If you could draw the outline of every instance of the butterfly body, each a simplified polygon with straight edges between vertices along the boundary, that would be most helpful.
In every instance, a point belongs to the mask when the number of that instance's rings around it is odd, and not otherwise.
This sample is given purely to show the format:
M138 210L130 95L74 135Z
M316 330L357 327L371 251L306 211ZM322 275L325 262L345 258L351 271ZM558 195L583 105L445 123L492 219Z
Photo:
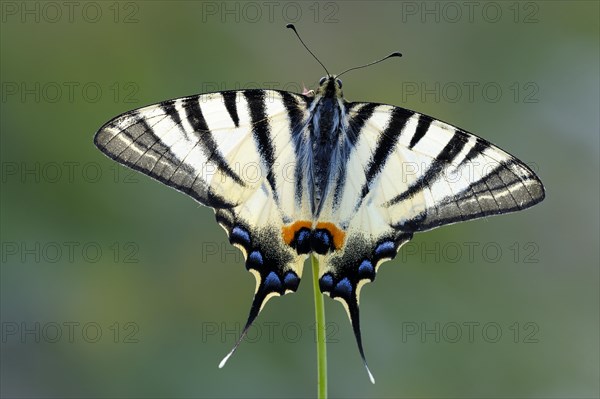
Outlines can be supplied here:
M296 169L296 201L301 202L307 196L310 212L310 219L316 223L322 210L333 182L335 181L340 170L344 166L342 161L345 154L345 137L347 126L347 118L345 104L338 84L332 77L323 82L313 97L304 97L311 100L308 106L308 116L305 123L297 125L296 130L292 132L298 165Z
M218 223L227 231L230 243L241 249L246 260L246 267L256 278L256 288L246 326L234 350L268 299L298 290L305 259L312 254L320 259L319 290L343 304L350 318L361 356L364 362L359 320L359 295L364 284L374 281L380 264L395 257L400 247L417 233L446 224L524 209L544 199L544 188L535 174L519 160L482 139L455 127L422 114L386 104L350 102L344 100L339 79L328 75L321 80L317 90L306 95L274 90L245 90L211 93L171 100L123 114L105 124L95 136L95 144L108 156L125 165L140 171L190 196L202 204L214 208Z

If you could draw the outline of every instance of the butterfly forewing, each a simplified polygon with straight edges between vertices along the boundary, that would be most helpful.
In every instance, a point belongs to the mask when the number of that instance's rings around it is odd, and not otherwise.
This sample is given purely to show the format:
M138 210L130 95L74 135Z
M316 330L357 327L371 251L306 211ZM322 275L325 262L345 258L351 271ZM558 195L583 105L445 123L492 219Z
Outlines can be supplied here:
M259 90L248 90L206 94L167 101L123 114L105 124L96 135L95 143L104 153L115 160L188 194L204 205L218 208L235 206L244 202L260 185L271 164L264 159L264 143L270 141L263 131L252 130L254 123L251 104L261 103L268 104L281 103L276 93ZM272 114L266 124L273 123L280 126L287 125L288 115L284 108L279 107L278 113Z

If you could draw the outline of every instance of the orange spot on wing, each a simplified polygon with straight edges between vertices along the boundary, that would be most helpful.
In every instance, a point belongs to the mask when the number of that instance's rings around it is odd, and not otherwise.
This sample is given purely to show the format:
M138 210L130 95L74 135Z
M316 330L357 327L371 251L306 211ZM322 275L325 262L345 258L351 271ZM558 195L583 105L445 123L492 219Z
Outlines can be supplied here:
M325 229L329 231L332 236L335 249L338 250L342 247L345 239L345 232L340 229L334 224L330 222L319 222L316 226L317 229Z
M312 223L309 221L296 221L290 225L282 227L282 235L284 242L289 246L293 240L295 236L296 232L303 228L312 229Z

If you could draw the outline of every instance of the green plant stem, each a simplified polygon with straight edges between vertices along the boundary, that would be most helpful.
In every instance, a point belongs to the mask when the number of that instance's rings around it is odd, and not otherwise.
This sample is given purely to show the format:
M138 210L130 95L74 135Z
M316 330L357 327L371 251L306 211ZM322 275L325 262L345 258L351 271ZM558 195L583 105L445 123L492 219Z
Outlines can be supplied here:
M316 323L315 327L316 335L317 357L318 385L318 398L323 399L327 398L327 365L326 342L325 312L324 307L324 300L323 295L320 291L319 286L319 260L313 255L311 255L311 259L313 275L313 283L315 306L315 313Z

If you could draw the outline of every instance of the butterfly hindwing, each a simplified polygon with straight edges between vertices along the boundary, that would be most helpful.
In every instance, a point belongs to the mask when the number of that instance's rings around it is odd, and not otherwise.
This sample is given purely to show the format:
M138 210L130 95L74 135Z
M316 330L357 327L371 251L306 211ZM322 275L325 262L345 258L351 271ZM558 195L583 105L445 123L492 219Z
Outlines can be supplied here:
M282 224L279 207L275 204L266 183L263 187L255 192L244 204L232 209L216 209L216 218L219 223L227 232L230 243L239 248L244 255L247 270L253 274L256 279L256 287L247 322L239 338L231 352L224 358L219 367L222 367L237 348L245 334L268 300L273 297L295 292L299 285L306 255L299 255L282 240L281 228Z

